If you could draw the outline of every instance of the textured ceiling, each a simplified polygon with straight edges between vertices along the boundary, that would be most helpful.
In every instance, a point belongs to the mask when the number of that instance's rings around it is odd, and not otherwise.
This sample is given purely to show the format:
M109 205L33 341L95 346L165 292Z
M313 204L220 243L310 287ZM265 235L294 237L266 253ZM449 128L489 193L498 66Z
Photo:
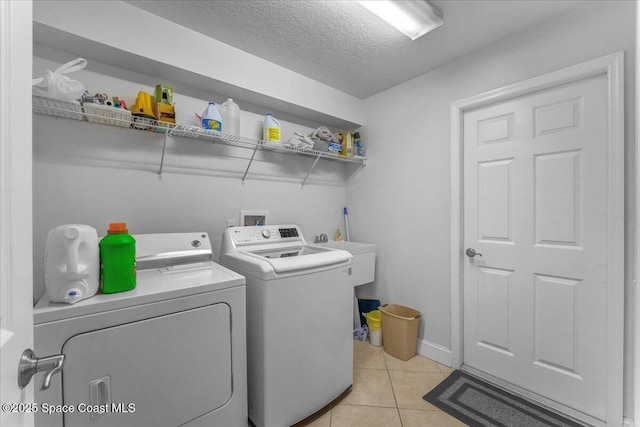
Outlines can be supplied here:
M444 13L444 25L413 42L354 1L323 0L125 0L130 4L282 66L359 98L365 98L422 74L445 63L566 12L584 2L563 0L435 0L430 2Z

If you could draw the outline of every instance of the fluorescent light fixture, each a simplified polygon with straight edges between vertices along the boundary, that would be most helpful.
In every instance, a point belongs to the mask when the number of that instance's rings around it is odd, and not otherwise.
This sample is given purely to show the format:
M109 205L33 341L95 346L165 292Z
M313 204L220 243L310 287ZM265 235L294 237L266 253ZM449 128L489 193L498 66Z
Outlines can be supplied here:
M443 24L443 17L442 13L425 0L374 0L370 1L357 1L364 7L394 27L412 40L416 39Z

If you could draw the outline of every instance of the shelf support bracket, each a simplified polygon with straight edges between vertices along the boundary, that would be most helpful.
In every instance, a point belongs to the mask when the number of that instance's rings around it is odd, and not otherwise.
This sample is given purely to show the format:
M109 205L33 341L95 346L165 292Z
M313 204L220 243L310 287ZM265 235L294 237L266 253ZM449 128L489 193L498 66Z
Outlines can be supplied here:
M349 177L345 183L345 186L349 184L354 177L363 169L366 164L366 161L363 161L358 167L354 173Z
M169 130L164 131L164 137L162 151L159 168L158 175L158 179L160 182L163 178L162 174L164 165L165 153L167 141Z
M242 183L244 186L245 179L251 166L255 156L257 150L259 145L257 142L254 148L250 159L248 164L242 177Z
M304 186L310 174L317 164L321 156L321 153L319 152L313 164L307 173L304 179L301 184L301 188L304 188Z

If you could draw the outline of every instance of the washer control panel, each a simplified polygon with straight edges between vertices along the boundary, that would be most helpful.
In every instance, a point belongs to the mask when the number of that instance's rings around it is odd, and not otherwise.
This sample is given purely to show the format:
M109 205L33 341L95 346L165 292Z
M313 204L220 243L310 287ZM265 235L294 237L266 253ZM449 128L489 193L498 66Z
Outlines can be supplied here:
M236 246L241 245L256 244L270 242L268 243L289 242L299 242L299 244L305 244L300 230L296 225L270 226L261 226L233 227L226 229L223 238L231 239Z
M298 231L297 228L293 227L294 228L279 228L278 230L280 234L280 237L284 238L295 237L299 237Z

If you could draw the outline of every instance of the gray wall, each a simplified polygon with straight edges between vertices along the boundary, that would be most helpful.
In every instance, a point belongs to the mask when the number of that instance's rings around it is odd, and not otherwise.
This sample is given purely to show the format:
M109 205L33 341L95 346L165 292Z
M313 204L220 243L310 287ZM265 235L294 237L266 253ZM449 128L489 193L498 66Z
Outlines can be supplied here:
M625 298L627 302L625 317L625 417L633 414L632 362L633 338L632 312L634 269L635 139L635 2L587 2L570 13L465 57L366 100L365 122L361 133L368 146L368 165L347 188L347 196L350 212L352 239L378 244L376 282L359 288L359 296L412 306L424 313L419 335L426 343L451 349L450 216L450 105L454 101L618 51L625 51L626 211Z

